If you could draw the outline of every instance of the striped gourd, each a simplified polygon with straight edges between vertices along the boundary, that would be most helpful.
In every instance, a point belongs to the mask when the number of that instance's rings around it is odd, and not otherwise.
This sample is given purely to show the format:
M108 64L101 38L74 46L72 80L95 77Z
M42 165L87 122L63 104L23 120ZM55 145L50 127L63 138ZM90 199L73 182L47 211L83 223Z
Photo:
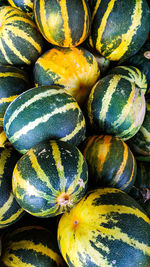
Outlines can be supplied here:
M53 217L66 211L69 211L83 196L87 187L88 173L86 162L81 152L73 145L59 140L51 140L49 141L40 143L32 148L24 155L20 158L15 167L13 173L12 183L13 193L17 201L21 207L31 214L38 217Z
M115 187L119 189L124 191L129 192L135 181L136 175L136 162L134 156L129 148L125 142L118 138L108 135L94 135L85 139L84 143L82 144L82 148L81 150L85 158L88 165L89 175L89 184L94 187L101 186L106 186Z
M130 192L130 194L135 200L139 202L139 203L144 209L147 213L150 218L150 161L148 162L141 161L137 160L137 174L135 183Z
M146 112L144 120L142 124L142 125L139 130L134 137L129 140L128 143L134 153L134 154L146 156L150 156L150 99L147 99L146 102Z
M0 148L3 148L11 146L11 144L8 140L4 130L3 127L0 127Z
M150 259L150 220L137 202L124 192L114 188L106 188L102 189L98 189L88 192L83 198L69 213L65 213L60 219L58 227L58 243L62 254L69 267L75 266L82 267L80 266L92 267L90 266L99 267L137 267L141 266L145 267L149 267Z
M92 7L91 24L91 32L89 40L91 46L97 50L101 54L108 59L113 61L117 61L121 59L125 59L131 56L137 52L141 48L144 43L149 32L149 8L146 0L118 0L120 1L112 0L98 0L94 2Z
M33 13L33 2L35 1L31 0L8 0L8 3L12 6L21 10L31 16Z
M79 105L83 105L89 94L91 89L99 77L100 73L97 61L93 54L85 49L80 47L81 48L53 48L49 50L40 57L38 59L35 64L34 69L34 76L35 84L39 86L42 85L46 85L55 84L61 86L67 90L77 101Z
M148 39L138 52L134 55L121 63L125 65L126 66L131 65L136 67L142 71L146 76L148 85L148 89L150 89L150 40Z
M134 136L140 128L143 122L146 110L144 91L141 89L136 87L135 83L131 82L127 79L123 78L118 74L111 74L106 76L97 82L92 89L88 99L87 108L87 120L94 132L98 134L103 133L117 136L123 140L127 140Z
M126 79L136 84L137 88L141 88L145 95L148 86L147 81L146 75L136 67L130 65L128 66L118 66L111 69L107 74L119 74L121 77Z
M18 95L22 93L26 90L30 88L30 85L27 73L21 69L13 66L0 66L0 126L3 126L3 120L5 112L8 106Z
M71 47L76 46L82 43L86 39L89 34L91 18L88 4L86 0L77 0L71 1L73 0L56 0L50 1L46 0L40 1L42 0L34 0L34 15L37 25L45 39L49 42L55 45L62 47Z
M1 31L0 40L0 63L4 65L25 65L23 64L29 65L35 62L42 52L43 42L42 36L38 30L36 25L33 21L27 14L20 10L10 6L2 6L0 9L0 33Z
M77 145L84 139L85 135L85 119L81 110L78 104L72 96L65 90L59 87L55 86L42 86L40 87L32 88L23 93L14 100L8 107L5 113L4 120L4 130L8 139L13 145L20 153L24 153L36 144L47 139L59 139L70 142Z
M12 192L12 175L14 167L20 156L13 148L0 148L0 229L7 227L12 224L19 220L24 213L23 209L19 206Z
M35 267L49 267L66 266L65 262L60 254L56 240L51 231L50 231L43 227L36 225L31 226L20 227L12 231L12 230L6 235L5 235L3 239L4 247L2 251L2 254L0 262L0 267Z

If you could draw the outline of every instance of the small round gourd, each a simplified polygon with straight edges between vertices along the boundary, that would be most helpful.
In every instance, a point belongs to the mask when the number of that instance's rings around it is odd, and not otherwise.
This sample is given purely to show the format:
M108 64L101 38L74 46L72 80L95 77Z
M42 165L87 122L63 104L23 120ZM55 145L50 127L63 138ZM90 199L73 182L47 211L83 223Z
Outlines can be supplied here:
M49 141L40 143L32 148L24 155L20 158L15 167L13 173L12 185L14 196L21 207L31 214L38 217L53 217L57 215L70 210L82 197L85 193L87 187L88 173L86 161L80 151L74 145L58 140L51 140Z

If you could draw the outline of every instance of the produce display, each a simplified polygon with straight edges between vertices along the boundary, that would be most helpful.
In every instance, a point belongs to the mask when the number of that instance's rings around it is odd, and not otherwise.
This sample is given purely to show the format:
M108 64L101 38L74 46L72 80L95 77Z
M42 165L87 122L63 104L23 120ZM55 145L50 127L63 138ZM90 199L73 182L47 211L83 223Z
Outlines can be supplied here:
M0 0L0 267L150 267L150 121L150 4L148 0Z

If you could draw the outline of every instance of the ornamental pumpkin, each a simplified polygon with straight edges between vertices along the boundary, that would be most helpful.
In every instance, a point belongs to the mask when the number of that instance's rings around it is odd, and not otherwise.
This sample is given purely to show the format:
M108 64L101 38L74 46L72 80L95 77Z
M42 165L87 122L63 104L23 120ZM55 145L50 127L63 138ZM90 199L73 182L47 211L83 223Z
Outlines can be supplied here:
M0 199L0 229L5 228L13 224L17 221L23 216L24 212L23 210L17 202L13 194L12 189L12 175L15 165L20 157L19 153L17 153L12 147L10 148L0 148Z
M83 106L93 86L99 78L100 72L96 58L90 52L83 48L60 48L56 47L58 48L53 48L41 55L35 63L34 70L34 78L35 84L39 86L42 85L49 85L54 84L60 86L69 92L76 100L80 106Z
M149 267L150 259L150 220L144 211L136 201L124 192L114 188L105 188L101 189L97 189L87 192L77 205L73 207L69 213L64 213L60 219L58 226L57 238L60 250L65 260L69 267L76 266L80 267L84 266L89 267L93 266L98 267L107 267L105 266L114 267L137 267L141 266L145 267Z
M60 139L77 145L84 140L86 128L85 123L85 119L81 110L77 102L66 90L54 85L50 86L41 86L30 89L19 95L8 107L5 113L4 118L4 130L8 139L12 144L16 150L23 154L27 152L32 147L40 142L50 139Z
M94 187L98 187L107 186L119 188L119 189L124 191L129 192L135 182L137 166L136 168L136 161L133 154L130 149L125 142L118 138L114 136L106 135L93 135L85 139L81 147L81 150L85 158L88 165L89 175L89 182L90 186Z
M134 54L142 47L145 42L149 32L149 26L150 14L148 5L146 0L117 0L119 1L111 0L100 0L92 1L91 14L91 29L89 41L91 46L95 49L101 54L108 59L112 61L117 61L121 59L123 60L130 57Z
M12 182L13 193L17 201L21 207L31 214L37 217L53 217L69 210L80 200L85 193L87 187L88 175L88 171L86 162L81 152L73 145L59 140L51 140L49 141L40 143L32 148L24 155L18 161L14 168Z
M42 34L47 41L55 45L62 47L72 47L77 46L83 42L88 37L90 29L91 17L90 10L88 4L86 0L59 0L61 1L55 0L44 0L42 1L38 0L34 0L34 15L36 23Z
M9 6L2 6L0 9L0 64L5 65L30 65L35 62L42 52L43 48L43 39L36 25L33 21L27 14L20 10L16 8Z
M9 231L3 238L2 243L4 246L2 250L2 255L0 261L0 266L7 267L25 267L30 266L41 267L39 266L48 267L54 267L58 266L61 267L66 266L65 262L60 254L56 240L53 235L52 232L44 227L37 225L32 225L34 226L18 227L14 230Z
M117 136L123 140L127 140L134 136L140 128L143 122L145 115L146 109L145 94L145 90L138 88L134 82L130 82L128 79L124 78L119 74L109 74L103 78L98 81L93 87L90 93L87 103L87 121L94 133L99 134L108 134Z

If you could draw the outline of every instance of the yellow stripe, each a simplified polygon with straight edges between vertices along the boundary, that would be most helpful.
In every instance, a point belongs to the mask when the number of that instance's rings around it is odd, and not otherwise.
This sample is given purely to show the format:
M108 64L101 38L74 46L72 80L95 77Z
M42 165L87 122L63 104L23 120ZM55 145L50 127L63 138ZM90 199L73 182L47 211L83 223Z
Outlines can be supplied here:
M86 158L88 150L89 150L90 146L92 146L92 145L95 140L97 136L92 136L88 139L88 143L87 141L85 148L84 146L83 154L85 158Z
M104 164L106 161L107 155L109 154L111 145L112 136L106 135L105 137L104 135L103 143L100 143L97 157L97 170L99 174L102 172ZM95 153L94 150L93 153Z
M39 29L41 29L41 28L38 22L38 17L40 16L42 26L42 30L41 31L42 33L48 41L56 45L57 45L57 42L54 40L53 35L53 27L55 28L58 22L56 18L56 17L55 13L53 16L53 14L49 14L49 18L47 18L47 14L46 3L44 0L37 1L40 3L40 14L39 16L39 13L37 17L36 10L36 0L34 4L35 8L35 12L34 12L37 25L38 25ZM55 21L54 19L55 17Z
M2 262L6 265L4 266L10 267L10 266L25 267L34 267L36 266L29 263L26 263L28 264L22 262L22 260L18 257L13 254L15 253L9 253L9 251L7 251L6 253L5 251L5 255L3 259L2 258Z
M20 215L24 213L24 211L22 208L18 209L16 213L9 217L10 218L4 221L0 221L0 228L4 228L4 227L8 226L14 222L18 219Z
M7 54L2 43L2 39L3 40L1 37L0 42L0 50L3 56L7 63L11 65L12 64L14 64L12 62L7 55Z
M38 253L48 257L57 263L58 266L63 266L63 260L60 255L51 249L47 246L44 246L42 243L36 244L33 242L29 240L24 240L16 242L11 242L9 245L12 250L17 252L17 250L24 250L28 253L29 250L33 250L35 255L36 253L37 255L38 258ZM22 266L24 267L24 263L22 261ZM15 254L14 252L13 256ZM28 264L27 265L28 267Z
M82 129L84 129L85 125L85 120L83 117L83 120L77 123L76 124L74 130L69 134L68 134L64 137L60 138L60 140L65 141L66 141L66 142L70 140L78 133L80 133L78 132ZM83 137L84 139L84 136Z
M31 8L32 10L33 8L33 0L32 1L30 0L24 0L24 5L26 5L26 6Z
M43 183L45 183L47 187L51 190L55 197L55 195L59 192L57 191L53 188L53 187L50 182L50 177L47 176L39 164L37 158L34 153L34 150L32 149L30 149L27 155L28 155L29 158L31 163L32 167L34 170L37 176L37 182L39 178ZM44 150L40 152L40 155L45 152L45 149L42 149ZM51 164L51 163L52 162L48 163Z
M91 91L88 99L87 106L88 118L91 124L93 123L92 107L92 104L94 99L95 89L97 86L97 84L100 82L97 82L93 87Z
M116 66L116 70L117 68L121 69L128 71L128 77L126 74L122 75L124 74L119 74L121 77L126 79L130 81L131 82L133 82L142 89L145 94L147 87L147 83L146 76L143 74L142 73L138 68L132 66L132 68L124 66L119 66L117 67Z
M71 35L71 31L69 27L69 20L67 8L67 1L65 0L60 0L59 4L61 9L61 13L64 24L63 28L64 36L64 42L63 46L65 47L69 47L73 46L72 41Z
M106 27L107 21L107 20L114 6L116 0L110 0L108 4L108 6L103 17L99 28L98 29L98 35L96 43L96 49L99 51L101 51L102 45L101 41L102 37L103 34L107 26Z
M15 95L13 96L12 96L4 98L0 98L0 104L9 103L7 102L11 102L19 95Z
M140 242L134 239L129 237L126 233L122 232L120 228L115 227L111 229L100 226L99 228L100 234L101 232L101 237L103 238L107 237L109 241L110 240L120 240L120 241L125 243L132 247L133 247L138 250L140 250L145 254L149 256L150 256L150 246L147 245L142 242Z
M28 64L29 64L32 62L29 60L18 51L15 46L11 39L10 40L9 35L6 30L2 33L4 34L3 37L4 39L6 44L13 53L14 54L21 60L25 63ZM12 26L11 27L12 29Z
M82 179L81 181L81 176L83 169L84 160L83 156L79 150L78 157L77 173L74 177L74 180L70 185L68 188L67 193L71 195L72 194L71 198L72 197L73 198L77 195L78 195L80 191L82 191L85 186L86 183L88 178L88 174L87 173L87 178L85 182L84 183ZM80 188L73 193L73 192L75 188L79 183L80 187Z
M119 180L125 169L127 163L129 151L128 146L122 141L121 141L124 148L123 159L119 169L118 170L115 177L112 182L111 184L113 185L113 186L117 184ZM132 172L133 172L134 167L133 165Z
M0 129L0 147L3 147L1 148L5 147L5 144L7 140L7 137L3 129Z
M39 190L39 189L37 190L35 186L30 184L29 181L30 180L24 180L24 179L21 175L18 170L17 165L16 165L14 169L12 181L12 187L14 195L18 198L16 199L18 199L22 200L24 196L19 194L17 186L18 187L24 189L26 195L31 196L42 198L43 198L48 201L46 202L53 203L55 200L55 198ZM41 212L39 212L39 215L41 215ZM47 213L47 212L48 211L44 212ZM33 214L32 212L31 214Z
M11 206L13 202L14 198L13 194L11 193L13 192L10 192L9 197L7 201L5 203L0 209L0 223L1 225L1 221L2 221L5 214L9 209Z
M89 23L89 17L88 19L89 15L88 13L87 4L86 5L85 0L82 0L84 11L84 15L85 13L84 18L84 26L82 35L79 41L75 44L76 46L82 43L83 43L83 42L88 34L87 29L88 31L89 25L90 21Z
M14 2L13 0L8 0L8 3L12 6L18 8L18 7Z
M30 17L24 13L22 13L22 11L17 9L17 10L13 8L10 7L10 9L13 9L12 12L8 13L7 17L6 15L5 18L5 27L7 28L11 22L12 26L14 22L15 25L17 21L20 22L24 22L26 27L29 25L31 25L32 28L36 28L37 29L36 25Z
M39 54L42 52L42 49L39 43L36 42L38 41L36 41L27 33L23 30L22 30L15 26L9 25L11 26L7 26L7 30L9 30L10 27L10 29L16 37L20 37L24 39L23 42L25 43L26 41L30 43L30 45L32 45ZM22 61L25 57L24 58L21 54L21 56Z
M104 124L106 117L109 107L109 106L111 103L111 101L112 97L116 90L118 84L121 78L120 75L114 75L109 82L109 85L105 94L102 100L102 104L101 109L99 116L99 118L103 126L104 126ZM119 120L120 122L120 117Z
M32 130L34 129L41 124L45 123L52 117L57 114L60 114L65 113L70 110L73 109L79 109L77 102L72 103L74 102L66 104L66 105L59 108L57 108L52 112L45 115L36 119L32 122L30 122L19 130L14 133L14 135L9 138L9 141L12 143L16 142L21 136L27 134L27 132ZM68 133L68 136L61 138L61 140L69 140L71 138L72 134L71 132L70 136ZM76 127L77 131L78 130L80 129L78 123Z
M55 163L55 164L60 181L60 187L62 192L65 192L65 188L67 183L67 179L66 179L64 171L64 167L61 160L61 153L59 147L55 141L50 141L50 145L52 149L52 153ZM58 195L58 190L57 193Z
M133 36L137 33L138 27L141 26L142 12L143 11L142 6L143 2L141 1L136 1L135 7L133 11L133 15L131 17L132 23L128 30L125 34L122 34L122 40L119 46L111 53L106 57L110 60L118 60L127 52L132 41ZM108 50L111 45L111 44L107 46Z
M10 77L22 79L28 82L26 78L23 74L14 72L0 72L0 78Z
M97 0L93 10L92 13L91 19L91 23L92 23L96 14L98 9L101 2L101 0Z
M145 111L146 113L145 97L143 92L141 91L142 102L140 98L139 97L139 102L143 103L142 104L142 106L140 103L140 110L138 110L138 104L137 106L133 105L131 106L133 107L132 110L130 110L129 114L133 120L133 122L130 127L122 132L123 133L118 134L118 137L125 141L126 140L132 137L132 135L136 133L139 129L141 126L144 119ZM127 134L127 138L126 136Z
M129 178L128 182L127 182L119 189L123 190L128 187L128 185L132 182L134 173L135 171L135 163L136 165L135 159L132 152L131 151L132 161L133 163L132 172L130 176L130 180Z
M137 98L138 97L139 97L138 89L135 87L135 83L131 82L133 83L129 83L131 84L131 91L128 99L126 104L125 104L121 114L119 114L119 118L115 121L114 122L112 125L114 128L115 126L115 128L120 126L126 119L129 114L131 114L131 109L134 108L133 106ZM124 92L125 94L125 90L124 88Z
M47 97L55 95L60 94L66 93L66 91L62 89L58 90L52 89L54 90L47 90L44 92L42 92L42 91L35 95L30 99L23 104L13 112L13 113L9 119L9 121L7 122L5 127L6 131L7 133L8 131L10 126L13 121L19 114L21 112L26 108L28 107L37 101L42 99L43 98L47 98Z
M0 157L0 186L3 181L4 177L3 178L5 167L5 165L8 159L9 158L10 158L12 151L12 149L5 149L1 152Z

